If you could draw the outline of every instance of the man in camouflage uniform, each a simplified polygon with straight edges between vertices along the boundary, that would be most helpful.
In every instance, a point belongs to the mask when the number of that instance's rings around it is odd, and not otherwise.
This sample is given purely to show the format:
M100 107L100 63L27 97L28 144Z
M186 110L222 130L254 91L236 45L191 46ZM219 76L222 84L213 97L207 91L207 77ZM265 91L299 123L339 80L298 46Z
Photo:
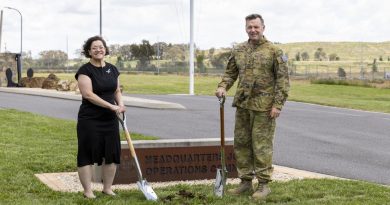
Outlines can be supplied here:
M256 177L259 183L252 197L256 199L261 199L266 197L271 192L267 184L271 181L272 168L273 141L275 126L275 120L279 115L288 95L289 87L289 80L287 64L287 58L280 49L274 45L263 36L263 32L265 27L263 18L257 14L252 14L246 17L246 31L249 37L249 40L234 47L230 56L224 76L219 84L215 94L219 98L226 95L226 91L230 89L238 77L238 84L236 93L233 102L233 106L237 107L234 136L234 148L238 172L241 182L238 188L228 190L228 193L236 195L246 192L253 192L252 179Z

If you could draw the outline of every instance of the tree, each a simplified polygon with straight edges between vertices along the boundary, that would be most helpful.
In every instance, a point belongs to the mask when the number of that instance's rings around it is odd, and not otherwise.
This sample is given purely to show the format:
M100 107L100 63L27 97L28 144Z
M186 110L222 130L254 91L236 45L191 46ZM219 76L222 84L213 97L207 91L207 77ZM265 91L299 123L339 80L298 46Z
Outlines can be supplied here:
M137 68L141 69L142 70L151 70L149 69L150 61L155 53L153 48L147 40L142 40L142 43L139 45L137 51L136 49L136 54L133 55L139 60L139 64L137 64Z
M196 56L196 63L198 70L199 68L200 73L206 73L206 68L204 64L204 62L205 56L204 51L200 51L200 53L198 50L197 54L198 53Z
M116 68L117 67L120 69L124 69L124 62L121 56L117 56Z
M296 61L300 61L300 55L301 57L300 52L298 52L297 54L296 52L295 59Z
M50 69L57 68L64 68L65 66L65 64L68 58L68 55L64 52L60 50L49 50L45 51L42 51L39 53L40 57L38 61L40 66L46 67Z
M383 61L383 59L381 55L379 58L379 61Z
M304 61L308 61L309 59L309 55L305 50L301 55L302 60Z
M113 45L109 45L108 48L111 56L116 56L120 55L120 54L119 50L121 46L118 44L111 44Z
M372 72L374 73L378 72L377 60L376 57L373 61L372 68Z
M22 59L23 67L26 68L37 66L34 64L36 64L32 57L32 55L31 51L27 51L29 52L23 52L22 57L23 55L23 61Z
M155 51L156 57L157 59L161 60L165 50L167 48L168 44L164 42L156 42L158 43L154 43L152 46Z
M209 59L213 58L213 56L215 52L215 48L210 48L208 53L208 57Z
M329 55L329 61L336 61L340 60L340 59L336 53L333 53Z
M326 60L327 56L325 52L324 53L323 48L317 48L317 49L314 54L314 56L315 60L320 61Z
M125 44L125 45L119 47L117 51L118 54L117 55L121 56L122 60L127 61L132 60L133 56L131 48L133 48L130 46L134 45Z
M132 44L130 45L129 46L129 50L131 55L131 59L134 60L134 59L138 59L140 51L139 46L136 44Z
M210 62L215 68L220 69L224 69L226 67L227 61L231 53L230 51L226 52L223 52L218 54L214 57L211 60L210 58Z
M171 60L172 62L183 61L185 60L185 49L182 47L178 45L171 45L170 47L169 45L164 53L163 58L167 60Z
M346 75L346 74L345 70L341 67L340 68L339 66L338 71L337 73L339 78L341 79L345 79Z
M151 45L150 44L148 40L142 40L142 45L141 43L139 47L140 49L140 57L143 57L148 60L151 60L153 55L155 55L155 51Z
M127 46L122 46L120 50L123 51L122 57L126 60L134 59L139 60L137 67L140 70L149 70L150 65L150 61L155 54L154 48L150 45L149 41L146 40L142 40L142 43L138 45L137 44L125 45Z

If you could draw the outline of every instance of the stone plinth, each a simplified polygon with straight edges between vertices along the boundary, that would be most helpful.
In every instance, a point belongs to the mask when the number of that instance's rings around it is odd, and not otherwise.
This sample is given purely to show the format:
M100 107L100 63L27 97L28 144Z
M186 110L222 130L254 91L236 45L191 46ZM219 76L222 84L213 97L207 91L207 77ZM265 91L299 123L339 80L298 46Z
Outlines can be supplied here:
M133 141L143 175L149 182L180 181L206 179L215 179L216 175L216 169L221 167L220 156L220 143L219 138L209 138L207 139L195 139L151 140ZM121 163L118 168L113 184L126 184L138 181L135 166L129 152L128 146L126 141L122 141L122 145ZM234 154L233 153L233 143L232 139L227 139L225 149L226 165L228 172L228 177L233 178L237 177ZM95 180L100 181L99 176Z

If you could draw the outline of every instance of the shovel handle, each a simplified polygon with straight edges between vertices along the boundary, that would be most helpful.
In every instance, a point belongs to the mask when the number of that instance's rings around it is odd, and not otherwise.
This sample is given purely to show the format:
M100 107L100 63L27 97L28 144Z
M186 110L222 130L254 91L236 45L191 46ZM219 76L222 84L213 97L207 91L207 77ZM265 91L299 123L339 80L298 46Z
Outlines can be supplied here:
M224 123L224 108L225 96L223 96L219 98L220 108L220 131L221 137L220 141L221 145L220 149L221 159L221 169L217 169L217 173L216 182L214 190L214 193L218 196L223 198L225 186L226 185L227 173L225 161L225 142Z
M225 140L224 125L224 108L225 96L221 96L223 97L219 98L220 108L220 133L221 137L220 135L221 141L221 149L224 149L225 144Z
M138 177L140 181L143 179L141 169L138 160L135 150L134 146L131 139L130 133L127 127L126 122L126 117L125 113L122 113L122 116L117 115L117 117L122 126L122 127L124 131L126 140L128 144L131 157L134 159L136 165Z
M124 134L125 133L126 140L128 144L131 156L134 158L136 158L136 155L135 150L131 139L130 132L129 134L128 130L125 130Z
M220 103L220 107L223 107L226 99L225 95L222 95L222 97L218 97L219 103Z

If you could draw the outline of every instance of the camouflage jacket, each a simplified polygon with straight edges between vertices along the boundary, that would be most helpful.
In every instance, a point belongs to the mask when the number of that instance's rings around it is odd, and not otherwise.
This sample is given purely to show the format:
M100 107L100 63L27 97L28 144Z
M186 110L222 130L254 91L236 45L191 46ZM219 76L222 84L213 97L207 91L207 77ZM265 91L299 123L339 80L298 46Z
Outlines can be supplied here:
M281 110L288 96L289 86L289 80L287 62L287 57L283 55L283 51L274 45L264 37L263 37L257 45L252 45L247 42L242 43L234 47L228 62L226 70L218 87L223 87L228 91L233 85L238 78L237 90L233 102L233 106L237 106L246 109L258 111L269 111L273 107L277 108Z

